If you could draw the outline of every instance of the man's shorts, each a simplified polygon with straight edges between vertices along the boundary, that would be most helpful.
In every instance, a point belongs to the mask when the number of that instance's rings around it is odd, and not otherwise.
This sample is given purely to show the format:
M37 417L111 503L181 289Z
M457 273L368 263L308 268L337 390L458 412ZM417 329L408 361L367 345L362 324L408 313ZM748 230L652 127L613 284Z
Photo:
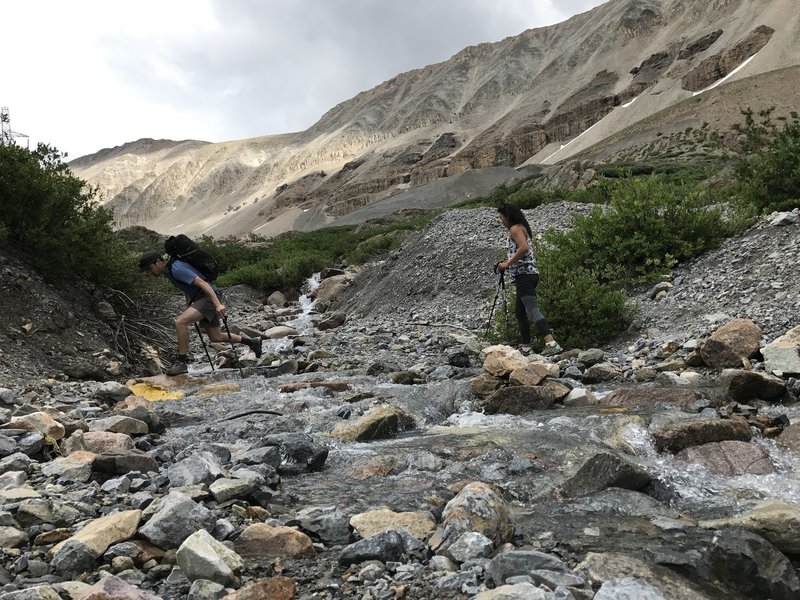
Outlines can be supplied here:
M220 320L213 303L208 297L204 296L191 303L191 306L200 312L203 316L201 323L207 323L214 327L219 327L221 324Z

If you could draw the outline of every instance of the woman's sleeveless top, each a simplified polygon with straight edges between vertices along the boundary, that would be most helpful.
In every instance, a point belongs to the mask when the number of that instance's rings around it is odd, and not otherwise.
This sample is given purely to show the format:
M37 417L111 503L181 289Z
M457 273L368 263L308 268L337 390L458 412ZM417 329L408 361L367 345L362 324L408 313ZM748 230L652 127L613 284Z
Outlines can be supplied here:
M510 265L508 271L513 278L525 274L538 274L538 270L535 256L533 252L532 240L527 236L528 249L526 254L518 261ZM517 245L511 236L507 237L507 257L509 258L517 252Z

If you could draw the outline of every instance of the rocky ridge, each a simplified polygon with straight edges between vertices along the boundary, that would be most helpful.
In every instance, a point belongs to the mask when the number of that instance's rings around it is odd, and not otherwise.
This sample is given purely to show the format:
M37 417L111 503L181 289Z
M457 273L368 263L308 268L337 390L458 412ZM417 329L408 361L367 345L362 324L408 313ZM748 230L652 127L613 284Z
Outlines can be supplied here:
M471 171L495 167L517 167L529 161L556 163L672 106L691 98L692 128L708 121L724 136L744 106L763 103L776 106L776 115L786 116L796 107L796 85L770 86L765 96L754 78L725 110L713 105L725 96L715 96L714 102L694 104L694 94L720 82L759 77L797 65L797 14L792 0L728 0L721 2L662 0L613 0L555 26L530 30L495 43L466 48L447 61L403 73L331 109L305 132L214 144L141 140L70 163L75 174L100 188L102 201L112 207L121 226L140 224L162 231L183 226L189 234L203 232L219 237L255 233L271 236L291 229L315 229L379 201L391 201L395 194ZM191 224L182 222L188 209L195 216ZM649 131L647 144L657 140L658 131ZM645 140L630 138L630 144L642 148ZM733 112L735 119L720 120L716 116ZM600 161L609 155L597 150Z
M485 347L469 329L482 318L488 293L475 274L494 261L504 233L489 209L448 211L383 264L368 267L360 274L328 272L314 293L319 311L308 313L276 294L265 300L243 286L227 290L226 303L246 332L267 337L264 355L241 354L242 378L226 345L211 346L218 370L212 374L195 339L195 361L188 375L171 378L141 374L121 381L77 380L57 371L2 381L0 397L0 544L4 548L1 578L3 598L303 598L530 598L555 599L660 598L795 598L800 591L797 556L800 449L797 426L800 364L796 282L788 272L798 257L800 212L774 215L704 257L675 269L670 280L637 294L641 307L637 327L609 348L569 350L555 360L527 357L506 346ZM564 226L577 207L561 203L528 212L538 231ZM407 294L420 281L431 288L424 294Z

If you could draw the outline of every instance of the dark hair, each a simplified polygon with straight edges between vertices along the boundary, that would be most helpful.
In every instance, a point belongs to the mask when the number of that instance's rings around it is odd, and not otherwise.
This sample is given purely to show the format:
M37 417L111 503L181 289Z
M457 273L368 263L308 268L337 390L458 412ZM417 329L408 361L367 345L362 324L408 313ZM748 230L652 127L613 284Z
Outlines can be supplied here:
M498 207L497 212L504 215L508 220L510 226L521 224L525 227L529 237L533 238L532 230L522 211L518 206L511 204L503 204L502 206Z

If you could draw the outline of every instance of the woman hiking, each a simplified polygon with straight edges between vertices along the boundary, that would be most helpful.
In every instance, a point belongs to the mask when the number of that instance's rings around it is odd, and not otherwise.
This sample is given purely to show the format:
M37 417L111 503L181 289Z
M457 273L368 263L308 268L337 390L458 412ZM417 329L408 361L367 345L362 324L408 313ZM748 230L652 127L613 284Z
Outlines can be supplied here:
M545 343L545 348L541 355L548 356L556 355L564 351L555 340L546 319L539 308L536 295L536 288L539 281L539 274L532 244L532 230L521 209L515 205L505 204L498 208L499 218L508 231L507 246L507 259L497 264L497 269L503 272L508 271L515 285L516 291L515 316L518 323L521 339L521 351L525 354L530 353L531 332L530 324L531 320Z

